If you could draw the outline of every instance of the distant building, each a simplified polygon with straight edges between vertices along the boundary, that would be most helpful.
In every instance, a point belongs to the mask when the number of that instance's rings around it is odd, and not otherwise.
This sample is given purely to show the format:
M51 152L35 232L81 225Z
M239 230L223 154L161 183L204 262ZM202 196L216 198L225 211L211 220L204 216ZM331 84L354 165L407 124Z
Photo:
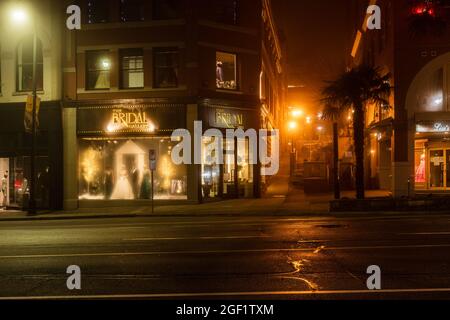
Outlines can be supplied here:
M369 1L364 2L358 1L353 8L359 17L358 24L355 28L355 40L353 48L351 65L367 62L382 67L384 71L393 73L391 85L395 88L391 98L392 110L379 109L369 105L366 121L367 125L366 156L367 179L371 186L391 190L396 198L422 192L431 193L450 191L450 102L449 98L450 87L450 1L432 1L382 0L369 2L381 6L382 18L382 30L368 30L363 22Z
M195 202L215 198L259 197L263 183L259 165L249 165L247 161L250 151L248 144L225 139L221 142L226 146L239 145L233 154L224 154L225 164L185 165L175 166L170 159L172 150L177 143L170 140L173 130L183 128L194 132L194 120L202 121L204 131L210 128L227 129L275 129L280 127L285 108L284 57L269 0L171 0L137 1L86 0L79 1L83 14L82 30L76 31L65 30L63 62L64 194L64 208L71 209L82 206L147 205L151 193L149 152L157 158L153 192L158 203L176 203ZM205 138L201 141L203 150L217 142L214 138Z
M31 134L25 132L24 124L25 104L32 92L33 52L33 30L37 32L37 83L38 95L41 100L39 116L39 124L37 136L36 179L36 199L38 208L58 208L62 206L62 166L63 152L62 141L61 102L62 83L61 64L61 39L63 30L61 26L65 24L64 16L65 8L60 1L43 0L30 2L12 2L2 1L0 7L3 17L7 17L17 5L22 4L31 15L28 20L16 24L12 19L2 18L2 26L0 30L0 58L1 62L0 111L0 175L2 179L7 172L7 206L14 208L21 208L27 205L29 196L30 176ZM31 20L36 18L35 27Z

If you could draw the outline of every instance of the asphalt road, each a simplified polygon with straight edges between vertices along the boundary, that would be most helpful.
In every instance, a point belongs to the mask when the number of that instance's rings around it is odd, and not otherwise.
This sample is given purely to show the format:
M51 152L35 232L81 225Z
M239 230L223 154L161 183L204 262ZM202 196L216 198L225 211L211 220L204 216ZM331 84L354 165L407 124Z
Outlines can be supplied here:
M16 222L0 222L0 299L17 298L132 298L169 299L383 299L450 298L450 216L414 215L406 216L318 218L258 217L139 218ZM378 265L381 269L382 291L367 291L366 281L369 276L366 272L369 265ZM69 291L66 285L66 268L72 264L81 267L81 290Z

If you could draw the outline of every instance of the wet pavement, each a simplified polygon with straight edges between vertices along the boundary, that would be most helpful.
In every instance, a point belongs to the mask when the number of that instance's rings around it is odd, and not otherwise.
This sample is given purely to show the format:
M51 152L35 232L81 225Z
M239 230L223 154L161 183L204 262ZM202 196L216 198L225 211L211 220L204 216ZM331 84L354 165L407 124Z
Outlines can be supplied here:
M0 224L0 297L28 297L32 298L53 297L184 299L208 298L212 299L379 299L450 298L450 217L446 215L417 215L411 216L351 216L329 217L175 217L78 220L5 222ZM82 273L82 289L76 292L68 290L66 286L68 265L79 265ZM370 265L378 265L382 272L382 291L367 291L366 281L369 276L366 271Z

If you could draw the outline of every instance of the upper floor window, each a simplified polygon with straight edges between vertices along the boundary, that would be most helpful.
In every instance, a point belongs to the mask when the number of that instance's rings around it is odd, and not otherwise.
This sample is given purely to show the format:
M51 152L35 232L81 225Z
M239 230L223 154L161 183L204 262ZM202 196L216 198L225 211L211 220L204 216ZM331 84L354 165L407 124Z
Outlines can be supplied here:
M87 3L87 9L88 23L92 24L93 23L104 23L109 22L109 15L111 3L111 0L88 0Z
M111 61L110 54L108 50L100 50L98 51L88 51L86 54L87 65L86 76L86 88L89 90L93 90L110 89L110 79Z
M420 88L416 94L417 107L416 111L427 112L434 112L445 111L445 98L447 94L445 88L444 84L446 83L447 76L446 67L441 67L429 72L426 78L423 79L421 83Z
M220 89L237 90L237 58L235 54L228 53L222 52L216 52L216 87Z
M17 49L17 90L20 92L33 90L33 36L29 36L22 40L19 45ZM37 45L36 86L39 91L43 91L43 58L42 43L38 38Z
M144 68L143 53L143 49L125 49L120 51L121 69L121 89L140 88L144 88Z
M154 50L154 88L171 88L178 86L179 57L179 53L178 48L159 48Z
M153 12L153 19L158 20L178 19L182 17L182 1L178 0L153 0L152 4Z
M144 13L145 11L145 7L144 0L120 0L121 21L125 22L134 21L144 21L145 17Z
M238 0L213 0L213 10L212 14L214 15L214 20L221 23L236 25L238 22Z

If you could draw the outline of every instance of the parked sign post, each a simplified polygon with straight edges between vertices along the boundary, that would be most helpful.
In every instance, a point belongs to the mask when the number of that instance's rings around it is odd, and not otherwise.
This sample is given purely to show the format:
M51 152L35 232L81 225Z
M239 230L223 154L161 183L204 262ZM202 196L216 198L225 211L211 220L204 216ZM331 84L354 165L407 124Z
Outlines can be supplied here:
M149 151L149 160L151 175L151 199L152 215L154 212L154 171L156 170L157 164L156 150L152 149L150 150Z

